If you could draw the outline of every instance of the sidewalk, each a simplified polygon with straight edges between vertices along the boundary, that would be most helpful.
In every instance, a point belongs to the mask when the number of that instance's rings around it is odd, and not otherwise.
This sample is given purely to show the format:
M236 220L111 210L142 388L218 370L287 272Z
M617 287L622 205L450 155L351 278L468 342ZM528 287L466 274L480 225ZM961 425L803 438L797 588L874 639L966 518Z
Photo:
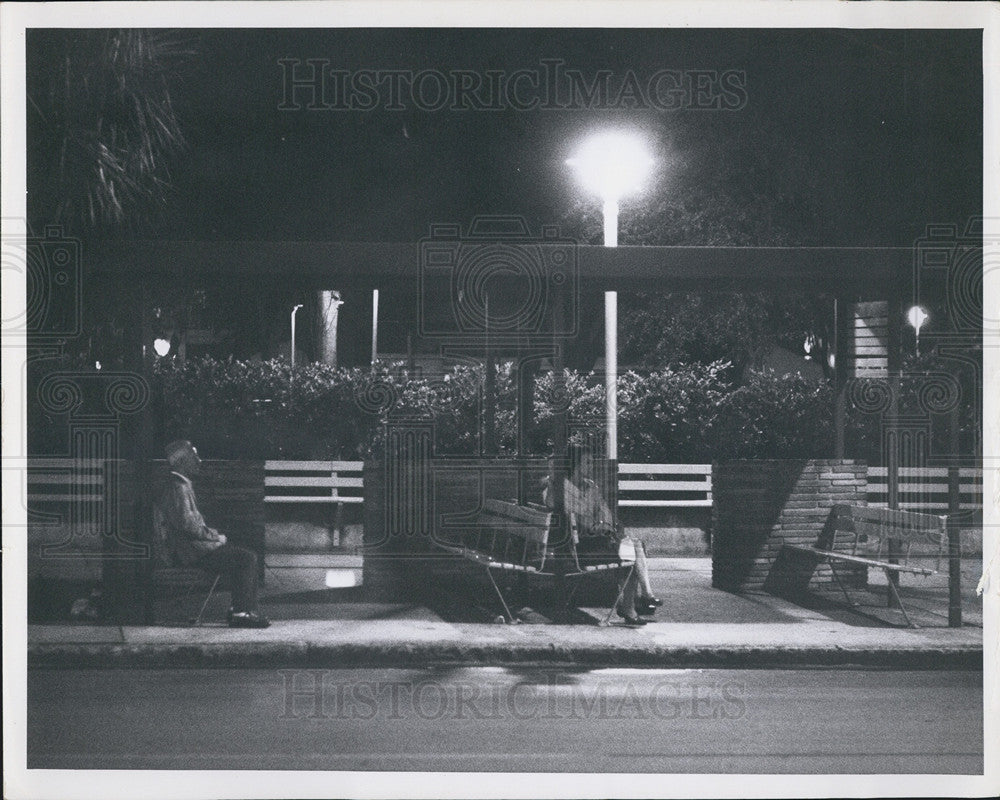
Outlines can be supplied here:
M711 564L709 559L651 559L653 589L665 602L650 624L640 629L597 625L607 614L607 608L580 607L569 624L551 624L543 609L526 612L524 624L506 625L477 621L477 609L441 602L418 604L377 602L361 588L302 592L300 587L269 579L263 604L273 626L261 631L231 630L221 622L229 598L223 597L206 612L207 623L198 628L179 626L122 627L70 624L28 626L28 664L36 668L137 667L307 667L541 663L580 666L737 667L861 665L870 667L982 669L982 621L968 600L967 625L960 629L945 628L946 600L932 586L907 607L921 628L894 627L902 624L898 611L882 608L879 596L857 611L818 598L808 609L769 595L736 595L711 588Z

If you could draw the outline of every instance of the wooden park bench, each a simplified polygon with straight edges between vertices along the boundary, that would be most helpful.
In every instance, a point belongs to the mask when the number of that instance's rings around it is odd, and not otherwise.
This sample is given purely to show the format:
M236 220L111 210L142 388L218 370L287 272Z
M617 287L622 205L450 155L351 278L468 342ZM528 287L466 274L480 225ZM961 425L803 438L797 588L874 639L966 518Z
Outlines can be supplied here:
M535 504L525 505L488 498L472 524L463 526L459 535L450 541L439 541L437 546L460 556L483 569L505 612L505 621L513 623L515 619L495 578L494 573L518 576L525 580L532 575L551 581L601 575L616 575L620 570L630 568L634 563L613 555L590 557L581 562L576 549L577 538L574 530L567 552L557 552L552 510ZM572 589L568 594L567 603L572 595Z
M833 507L830 517L815 546L784 544L786 548L809 555L814 559L812 569L824 562L829 565L834 578L851 607L855 606L835 567L837 563L853 564L882 569L887 576L889 592L910 627L917 627L910 619L900 598L896 584L900 572L926 576L938 574L942 555L947 542L947 517L880 508L839 505ZM936 548L936 568L911 563L911 553L915 544L929 544Z
M103 459L56 457L33 457L16 464L24 469L23 477L26 481L29 578L98 582L101 578L106 538L103 534L118 525L113 498L109 493L109 479L113 477L114 462Z
M265 465L265 491L264 502L268 504L322 504L336 507L331 526L334 547L339 546L342 538L343 512L344 504L360 504L364 502L363 489L363 461L308 461L266 460Z
M618 467L619 476L618 489L618 507L712 507L712 468L710 464L654 464L620 463Z

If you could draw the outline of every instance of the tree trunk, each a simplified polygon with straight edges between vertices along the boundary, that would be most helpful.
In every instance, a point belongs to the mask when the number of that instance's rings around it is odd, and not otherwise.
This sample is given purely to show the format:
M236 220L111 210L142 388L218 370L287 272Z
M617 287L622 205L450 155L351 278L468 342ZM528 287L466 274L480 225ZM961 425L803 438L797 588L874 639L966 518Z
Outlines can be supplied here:
M317 294L318 318L317 332L318 342L317 350L320 362L335 367L337 364L337 333L339 308L342 304L339 291L333 290L319 290Z

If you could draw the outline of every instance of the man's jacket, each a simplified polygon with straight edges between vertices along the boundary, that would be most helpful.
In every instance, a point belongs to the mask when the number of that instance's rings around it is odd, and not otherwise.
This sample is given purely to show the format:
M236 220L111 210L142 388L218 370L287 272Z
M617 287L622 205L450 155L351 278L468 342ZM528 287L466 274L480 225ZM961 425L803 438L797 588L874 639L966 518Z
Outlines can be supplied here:
M218 532L207 526L197 506L195 494L190 479L176 472L171 472L163 492L154 506L153 525L157 561L162 565L190 566L205 554L221 546L223 542Z

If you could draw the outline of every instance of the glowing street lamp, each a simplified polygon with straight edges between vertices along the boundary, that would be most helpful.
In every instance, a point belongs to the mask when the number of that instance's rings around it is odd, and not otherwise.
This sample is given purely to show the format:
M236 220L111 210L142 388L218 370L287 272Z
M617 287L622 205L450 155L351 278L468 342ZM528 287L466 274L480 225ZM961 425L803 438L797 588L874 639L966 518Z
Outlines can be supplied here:
M907 320L915 331L916 354L919 358L920 353L919 348L919 343L920 329L929 318L927 313L921 306L912 306L907 313Z
M575 156L567 160L567 164L574 168L585 188L602 198L603 205L604 241L605 247L616 247L618 243L618 224L619 202L622 197L640 189L655 163L641 140L633 134L622 132L607 132L593 137L585 142ZM617 462L617 291L607 291L605 295L605 345L607 456L610 461Z

